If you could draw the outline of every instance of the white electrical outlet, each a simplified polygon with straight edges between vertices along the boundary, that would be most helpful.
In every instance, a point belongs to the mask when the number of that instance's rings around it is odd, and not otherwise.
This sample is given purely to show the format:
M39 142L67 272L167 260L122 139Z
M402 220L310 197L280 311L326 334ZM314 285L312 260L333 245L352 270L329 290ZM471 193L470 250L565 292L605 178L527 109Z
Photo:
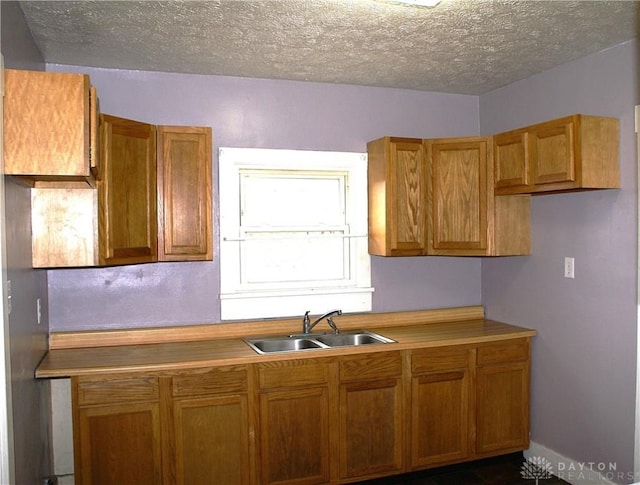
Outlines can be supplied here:
M564 277L567 278L573 279L575 276L575 261L573 257L565 257L564 260Z

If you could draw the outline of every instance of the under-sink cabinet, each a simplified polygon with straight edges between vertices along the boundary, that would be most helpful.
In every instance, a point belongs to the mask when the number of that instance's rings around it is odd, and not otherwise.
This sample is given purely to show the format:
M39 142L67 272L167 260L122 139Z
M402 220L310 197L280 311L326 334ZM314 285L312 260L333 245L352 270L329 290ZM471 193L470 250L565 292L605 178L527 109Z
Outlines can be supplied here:
M75 480L78 485L105 483L224 484L333 484L348 483L523 450L529 443L529 390L530 362L529 337L401 350L378 350L346 355L294 358L289 354L261 362L150 373L72 377L72 402L74 425Z

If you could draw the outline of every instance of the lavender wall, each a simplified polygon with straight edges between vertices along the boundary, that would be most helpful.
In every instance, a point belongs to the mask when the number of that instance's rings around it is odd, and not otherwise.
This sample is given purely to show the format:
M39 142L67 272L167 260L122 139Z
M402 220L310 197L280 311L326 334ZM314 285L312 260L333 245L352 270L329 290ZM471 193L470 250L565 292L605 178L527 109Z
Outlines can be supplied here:
M47 349L47 315L43 313L43 324L37 325L36 301L39 297L46 304L47 292L46 272L31 270L30 193L29 189L13 182L8 176L5 181L5 229L6 233L7 279L11 281L12 293L12 310L9 316L9 341L13 429L14 433L14 483L23 484L42 483L42 477L51 475L51 457L49 441L49 413L50 403L48 382L34 380L35 369ZM26 26L22 12L16 3L2 1L0 5L1 30L1 48L6 68L45 70L43 60Z
M482 261L482 296L488 317L535 328L539 333L533 343L532 404L532 441L579 462L617 463L619 473L633 472L634 427L635 417L637 254L637 160L634 127L634 107L640 100L638 77L638 43L629 42L480 96L481 133L495 133L574 113L610 116L620 119L622 189L534 197L532 203L532 256ZM575 280L563 278L564 256L575 257ZM626 475L613 480L620 483L634 482Z
M474 135L478 133L478 97L401 90L312 83L100 69L48 64L48 71L88 72L98 91L102 112L157 124L212 125L214 133L214 175L217 180L217 148L222 146L350 151L365 152L367 141L386 135L429 137ZM218 232L213 237L216 251L213 262L164 263L97 269L52 270L48 272L51 330L56 331L95 328L137 327L216 322L220 320L219 293ZM391 311L481 304L480 260L472 258L373 258L372 262L372 279L376 290L373 297L374 311ZM215 213L218 205L214 187Z

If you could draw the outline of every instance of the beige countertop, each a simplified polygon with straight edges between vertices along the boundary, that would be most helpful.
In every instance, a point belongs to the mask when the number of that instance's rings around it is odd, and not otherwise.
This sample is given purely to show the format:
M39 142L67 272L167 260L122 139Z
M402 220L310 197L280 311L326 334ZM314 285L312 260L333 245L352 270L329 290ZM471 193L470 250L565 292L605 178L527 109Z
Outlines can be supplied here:
M192 341L166 341L155 343L138 343L130 345L115 345L99 347L55 348L48 352L36 370L36 378L53 378L89 375L141 372L160 372L227 365L266 362L277 360L299 359L337 356L380 351L483 343L516 338L528 338L535 335L535 330L479 318L455 321L404 325L395 324L390 326L376 325L373 331L395 341L389 344L321 349L261 355L250 348L240 337L208 339Z

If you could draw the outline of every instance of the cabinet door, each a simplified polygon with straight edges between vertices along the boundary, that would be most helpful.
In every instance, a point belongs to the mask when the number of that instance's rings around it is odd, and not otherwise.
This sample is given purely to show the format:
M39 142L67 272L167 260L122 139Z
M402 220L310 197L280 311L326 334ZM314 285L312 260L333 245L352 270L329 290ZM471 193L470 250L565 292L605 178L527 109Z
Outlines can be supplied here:
M159 403L129 403L123 404L83 408L79 410L79 449L76 454L75 481L80 485L118 484L127 485L137 485L143 483L161 483L162 476L159 410Z
M194 399L178 400L174 403L174 420L176 483L185 485L232 484L248 484L250 475L248 410L246 395L235 395Z
M340 386L340 478L371 477L403 472L403 436L402 429L403 425L402 384L399 378L384 379L344 384Z
M498 193L501 189L515 189L511 192L517 191L516 189L520 189L526 193L529 182L529 164L528 133L525 131L521 131L510 132L494 136L494 165L495 187Z
M418 255L426 253L427 230L426 223L427 193L426 164L422 139L384 138L368 144L369 164L369 253L377 255Z
M339 395L339 450L340 478L370 478L402 472L404 468L404 399L402 380L402 360L400 352L386 352L345 357L339 361L339 376L340 380Z
M98 182L99 212L100 264L107 265L150 262L157 260L157 242L156 145L155 126L107 115L103 115L102 150L103 179Z
M473 353L469 347L456 346L434 349L414 350L411 355L412 380L411 405L411 465L413 469L422 468L436 464L463 460L470 456L472 449L472 420L473 414L471 406L471 366Z
M123 377L114 378L72 377L72 397L74 437L75 482L80 485L119 484L162 483L161 433L158 377L149 376Z
M487 216L493 209L492 199L488 197L489 138L462 138L458 139L431 140L427 141L431 169L430 202L432 232L432 253L444 255L482 255L487 253L488 245L488 225Z
M266 484L321 484L329 482L329 408L328 387L293 389L260 393L261 470L262 482Z
M461 370L457 371L435 373L412 378L412 421L411 432L412 468L418 468L439 463L458 461L467 458L470 453L470 434L469 391L470 383L468 371Z
M574 182L576 178L576 158L574 137L575 133L575 123L573 118L565 118L537 125L530 134L530 145L532 169L532 184L539 185L564 182Z
M478 455L490 455L527 449L529 442L529 398L530 376L529 345L525 339L499 345L485 346L478 348L477 389L477 430L476 451Z
M6 69L5 75L4 120L4 166L6 174L16 175L90 177L89 149L90 141L90 124L89 75L13 70Z
M331 364L329 359L307 359L303 360L275 361L257 365L260 390L259 399L259 423L260 464L259 471L262 483L303 484L328 483L330 478L330 443L329 430L330 424L329 385Z
M158 162L157 166L158 200L158 260L164 261L211 260L213 255L212 238L212 203L211 156L212 132L210 128L201 127L175 127L159 126L158 131Z

